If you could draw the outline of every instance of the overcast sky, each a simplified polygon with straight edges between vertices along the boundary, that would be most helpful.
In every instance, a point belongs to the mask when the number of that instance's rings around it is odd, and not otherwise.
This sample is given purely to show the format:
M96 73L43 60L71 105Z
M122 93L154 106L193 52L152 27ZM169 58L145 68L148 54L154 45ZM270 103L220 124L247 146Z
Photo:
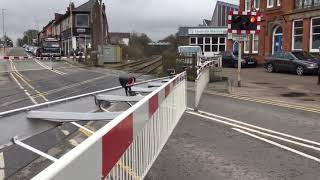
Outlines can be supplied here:
M144 32L155 41L163 38L172 33L176 33L179 26L184 25L199 25L204 17L210 19L213 13L216 2L216 0L102 0L107 5L106 9L108 16L110 31L125 32ZM69 3L69 0L0 0L0 8L5 8L5 28L8 36L13 38L15 40L19 37L21 37L23 32L28 29L40 29L54 17L54 12L64 13ZM73 0L76 6L76 7L88 0ZM234 3L238 3L238 0L222 0L222 1ZM1 26L0 31L2 37L2 18L0 18Z

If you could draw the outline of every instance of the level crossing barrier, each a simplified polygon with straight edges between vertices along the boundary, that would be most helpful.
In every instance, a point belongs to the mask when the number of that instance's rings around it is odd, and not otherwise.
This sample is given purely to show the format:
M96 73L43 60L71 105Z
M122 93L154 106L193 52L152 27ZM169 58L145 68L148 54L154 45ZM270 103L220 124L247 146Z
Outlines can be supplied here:
M165 144L182 115L186 109L186 73L183 72L157 88L130 108L118 116L79 145L57 160L51 165L33 178L33 180L54 179L113 179L143 179L149 170ZM143 88L133 88L133 91L139 90L143 91ZM102 99L107 97L96 97Z
M200 66L197 70L197 77L195 81L195 100L194 109L197 110L198 108L199 103L202 95L205 89L210 81L210 72L211 68L215 65L215 61L213 60L211 61L207 61Z

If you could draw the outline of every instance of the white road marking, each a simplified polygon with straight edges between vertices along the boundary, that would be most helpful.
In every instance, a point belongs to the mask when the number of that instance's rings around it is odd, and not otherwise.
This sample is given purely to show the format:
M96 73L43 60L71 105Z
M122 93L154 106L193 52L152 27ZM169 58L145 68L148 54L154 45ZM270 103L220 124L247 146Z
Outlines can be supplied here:
M69 143L74 146L78 146L79 144L76 140L72 139L71 140L70 138Z
M0 180L3 180L5 177L5 173L4 168L5 170L5 164L3 152L0 152Z
M71 133L69 131L65 130L61 130L62 133L66 136L67 136Z
M15 77L12 72L11 74L10 72L10 74L21 89L24 90L25 93L34 104L38 104L36 100L29 94L27 90L23 88L23 87L20 83Z
M294 153L309 159L313 160L317 162L320 162L320 159L310 155L294 149L287 146L285 146L270 140L264 138L250 133L240 129L235 128L231 128L234 130L247 135L249 136L260 140L273 145L286 150Z
M192 108L189 108L187 109L191 111L186 112L188 113L192 112L192 114L197 115L205 114L211 116L225 120L231 122L239 124L253 128L264 131L274 134L275 134L286 137L300 141L311 144L315 145L320 146L320 143L318 142L306 139L291 135L275 131L268 129L253 125L239 121L229 118L225 117L210 113L203 111L198 111L200 114L194 112ZM211 118L210 116L209 118ZM223 120L222 122L224 122Z
M49 70L60 75L66 75L66 73L56 70L55 70L48 66L37 60L33 60L41 66L48 70Z

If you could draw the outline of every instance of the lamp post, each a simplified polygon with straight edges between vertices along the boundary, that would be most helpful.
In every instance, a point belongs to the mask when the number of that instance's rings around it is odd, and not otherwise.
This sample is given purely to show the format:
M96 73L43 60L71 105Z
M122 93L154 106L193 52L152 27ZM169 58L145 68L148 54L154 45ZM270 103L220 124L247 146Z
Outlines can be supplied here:
M69 23L72 23L70 24L71 32L71 48L73 52L73 20L72 5L72 0L70 0L69 8L70 12L70 19Z
M104 34L103 19L103 11L102 0L100 0L100 7L101 15L100 13L101 18L100 16L101 30L101 37L102 35L101 40L101 57L103 53L103 47L104 37L103 32Z
M2 22L3 28L3 54L5 55L6 40L5 25L5 16L4 18L5 10L7 9L1 9L2 11L2 16L3 24Z

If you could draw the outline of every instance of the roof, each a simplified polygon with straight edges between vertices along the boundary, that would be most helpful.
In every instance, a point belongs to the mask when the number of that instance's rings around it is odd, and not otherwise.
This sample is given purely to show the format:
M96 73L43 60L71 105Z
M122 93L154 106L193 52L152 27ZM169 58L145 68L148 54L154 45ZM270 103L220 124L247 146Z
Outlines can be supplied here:
M93 7L97 0L89 0L89 1L79 6L72 11L77 12L91 11L91 10Z

